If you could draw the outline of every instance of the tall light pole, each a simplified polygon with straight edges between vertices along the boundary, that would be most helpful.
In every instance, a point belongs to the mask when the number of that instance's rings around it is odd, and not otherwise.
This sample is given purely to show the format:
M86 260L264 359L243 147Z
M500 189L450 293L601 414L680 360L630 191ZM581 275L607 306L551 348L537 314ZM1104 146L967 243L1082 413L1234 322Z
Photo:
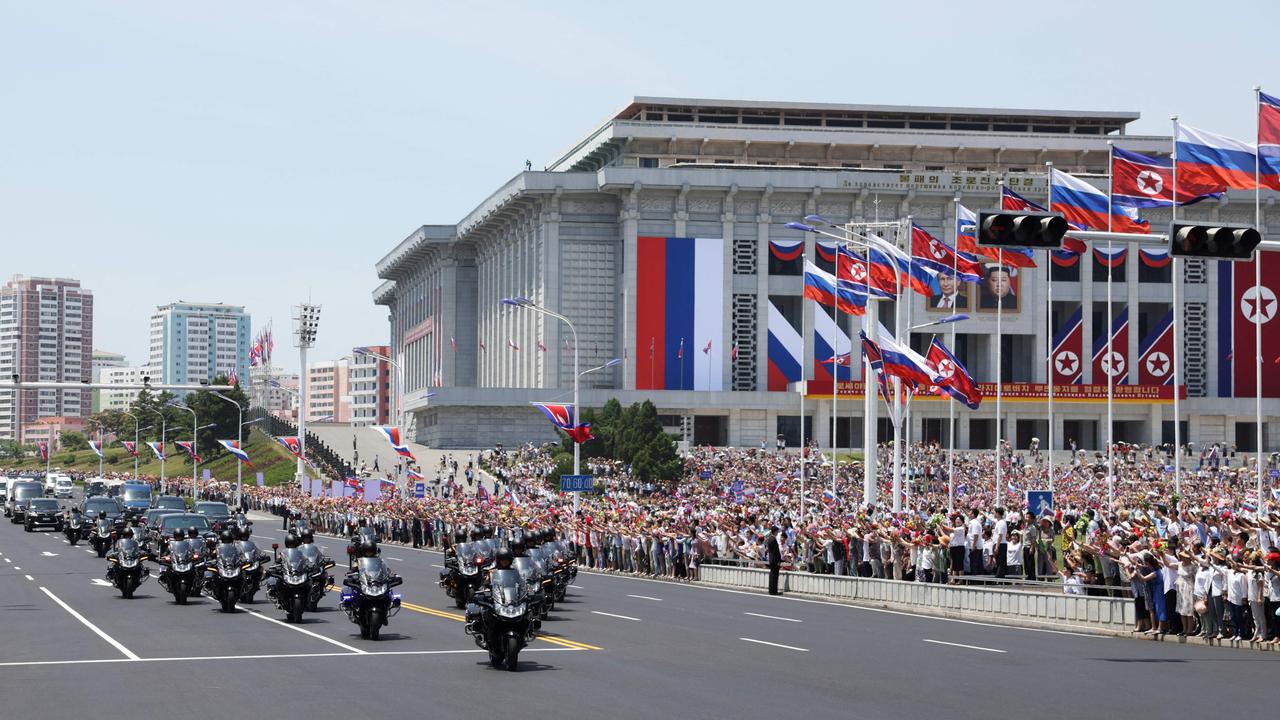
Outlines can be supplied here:
M133 449L133 453L135 460L135 469L133 479L137 480L139 477L138 469L139 465L138 453L139 429L139 422L137 416L127 411L120 411L124 414L130 417L135 422L135 439Z
M179 404L175 401L170 401L167 406L187 411L191 413L193 418L193 427L192 450L191 454L193 463L193 475L192 500L195 501L197 497L198 473L198 433L199 429L197 416L193 409L185 405Z
M581 413L579 405L579 383L580 375L578 371L579 354L578 339L573 323L565 316L536 304L528 298L524 297L503 298L502 303L515 307L531 310L560 320L567 325L573 337L574 354L573 365L573 388L574 424L580 423ZM580 444L574 441L574 475L580 475ZM574 506L575 518L579 508L580 501L579 493L574 492Z
M240 403L228 397L217 391L211 391L212 395L236 406L238 415L237 430L237 443L241 450L243 450L243 442L242 440L244 423L243 420L243 409ZM237 472L237 485L236 504L237 508L242 507L242 467L243 463L237 458L236 466Z
M160 444L161 452L160 456L161 470L161 491L163 492L167 489L166 482L165 458L164 445L166 440L167 428L167 419L163 412L157 409L153 409L149 408L148 411L156 414L160 417L162 430Z
M295 341L300 353L299 398L298 430L299 452L296 467L296 479L300 488L304 494L308 494L304 464L306 444L306 419L308 394L307 389L307 350L314 346L318 328L320 305L304 303L297 306L294 321L294 331Z

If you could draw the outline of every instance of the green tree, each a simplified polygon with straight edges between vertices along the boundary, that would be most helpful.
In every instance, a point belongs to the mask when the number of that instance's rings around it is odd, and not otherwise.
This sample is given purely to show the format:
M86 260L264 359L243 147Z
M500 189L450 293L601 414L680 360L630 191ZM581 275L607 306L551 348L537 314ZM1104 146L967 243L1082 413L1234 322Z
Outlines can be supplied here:
M76 431L62 431L60 434L60 446L62 450L67 451L85 450L89 448L88 441L84 433Z
M212 391L203 390L187 394L186 405L195 412L200 426L212 424L216 426L200 430L197 447L202 458L207 458L225 453L216 442L219 439L229 440L236 439L239 428L239 415L235 406L228 402L215 396ZM247 411L249 404L248 399L239 387L229 391L221 391L221 394L238 403ZM226 384L228 379L223 376L214 377L213 384ZM190 416L185 414L189 422Z

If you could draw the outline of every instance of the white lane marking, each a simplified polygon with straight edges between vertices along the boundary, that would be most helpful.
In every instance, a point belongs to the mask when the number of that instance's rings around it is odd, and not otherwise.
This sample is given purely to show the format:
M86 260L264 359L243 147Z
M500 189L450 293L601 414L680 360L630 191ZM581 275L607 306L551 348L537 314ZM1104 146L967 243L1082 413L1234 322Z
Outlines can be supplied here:
M59 554L46 551L42 551L41 555L47 557L55 557Z
M802 620L770 615L748 612L744 612L744 615L752 616L762 618L784 621L796 623L804 622Z
M98 578L94 578L89 581L93 584L97 586L110 587L114 586L108 581L104 579Z
M92 550L88 548L85 548L84 550L85 552L90 554L94 554L95 551Z
M17 571L21 571L22 568L18 566L14 566L14 570Z
M266 616L251 609L237 604L236 607L254 616L275 624L297 631L304 634L324 641L347 650L351 653L360 654L365 654L368 652L341 642L310 631L296 625L289 624L279 620Z
M126 647L106 633L64 602L45 587L41 586L39 589L75 618L100 637L106 641L131 660L139 660L140 658Z
M928 643L957 647L981 651L996 653L1007 653L1007 651L1003 650L971 645L928 639L924 639L921 641Z
M405 561L401 558L397 558L388 556L389 560L402 562Z
M809 652L808 649L787 645L749 638L741 637L738 639L745 641L758 644L775 647L801 652Z
M324 653L272 654L250 655L170 657L139 658L135 659L120 658L81 660L30 661L0 662L0 667L13 667L59 665L82 665L128 663L154 663L229 660L247 660L270 659L352 657L352 653L342 652ZM464 649L459 650L385 651L365 652L364 657L374 657L410 655L450 655L486 653L483 649ZM583 650L567 647L553 648L524 648L520 654L534 652L574 652Z
M443 565L436 564L432 564L433 569L434 568L443 569Z
M568 587L581 590L586 589L579 585L569 584Z
M641 621L641 619L629 616L621 615L598 611L592 611L593 614L610 617L632 621L639 622Z
M4 560L7 563L11 563L11 560L6 557Z
M33 577L31 575L27 574L26 573L25 578L29 581L33 581Z
M628 594L627 597L639 599L644 599L654 601L661 602L664 601L660 598L649 596L642 595Z

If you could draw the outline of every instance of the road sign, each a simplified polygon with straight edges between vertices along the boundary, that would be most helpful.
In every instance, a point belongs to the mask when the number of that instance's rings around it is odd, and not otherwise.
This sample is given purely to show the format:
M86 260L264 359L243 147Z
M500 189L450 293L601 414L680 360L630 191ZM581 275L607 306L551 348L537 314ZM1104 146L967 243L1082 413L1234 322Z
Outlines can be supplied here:
M414 484L414 494L415 498L425 498L425 483L419 482Z
M1054 509L1054 493L1051 491L1027 491L1026 494L1029 511L1032 515L1039 516L1048 513L1052 513Z
M1280 470L1276 469L1271 469L1269 472L1269 476L1273 478L1280 477Z
M591 492L594 488L594 478L590 475L560 475L560 492Z

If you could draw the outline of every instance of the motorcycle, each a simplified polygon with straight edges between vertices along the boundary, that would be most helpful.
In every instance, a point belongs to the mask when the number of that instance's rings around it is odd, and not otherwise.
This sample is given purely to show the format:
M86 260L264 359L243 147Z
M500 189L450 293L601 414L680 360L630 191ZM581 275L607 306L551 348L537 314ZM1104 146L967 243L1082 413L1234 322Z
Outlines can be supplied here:
M487 552L487 546L478 541L457 544L455 548L456 552L453 563L441 571L439 584L454 601L457 609L463 609L482 582L481 571L489 564L492 554Z
M83 530L83 521L82 516L78 513L72 513L63 525L63 532L71 546L75 546L81 538Z
M530 616L528 590L517 569L494 569L491 573L489 590L477 593L467 607L465 632L473 637L478 646L488 651L491 665L513 671L518 669L518 654L535 636L541 621Z
M235 533L237 537L243 537L246 531L251 531L253 523L247 519L244 513L237 513L230 522L231 528Z
M308 607L314 586L319 582L326 569L324 565L314 567L300 548L288 548L282 557L278 551L278 545L273 545L273 549L276 553L276 563L267 572L267 594L280 610L285 611L287 623L299 623Z
M263 566L264 555L251 540L241 540L234 543L240 551L245 560L244 580L240 595L240 601L246 603L253 602L256 594L260 589L266 572Z
M108 519L99 519L96 523L94 528L91 532L89 539L96 553L98 558L104 558L111 545L114 533L114 528L112 522Z
M222 612L232 613L243 589L245 581L244 572L248 566L239 549L234 543L219 543L213 552L206 570L207 576L204 583L204 590L207 595L220 603Z
M377 640L382 626L389 624L389 618L397 613L401 605L401 595L390 590L403 583L403 578L393 575L380 557L363 557L358 560L357 570L344 578L340 606L351 621L359 626L362 639Z
M313 570L317 570L315 581L312 586L308 601L308 611L316 612L321 601L334 581L327 571L335 566L334 562L325 556L317 545L313 543L305 543L300 548L305 558Z
M110 564L108 568L107 578L121 593L123 598L132 598L136 589L149 577L149 573L142 563L148 558L141 546L135 539L125 538L118 542L114 556L109 559Z
M190 595L200 592L202 576L199 565L200 555L198 541L181 541L169 543L169 552L157 560L161 568L157 578L158 582L163 589L173 595L176 604L185 605Z
M528 556L514 557L512 567L518 572L529 590L529 606L531 614L541 620L545 620L549 613L550 608L546 600L546 596L543 590L543 571L538 560Z

